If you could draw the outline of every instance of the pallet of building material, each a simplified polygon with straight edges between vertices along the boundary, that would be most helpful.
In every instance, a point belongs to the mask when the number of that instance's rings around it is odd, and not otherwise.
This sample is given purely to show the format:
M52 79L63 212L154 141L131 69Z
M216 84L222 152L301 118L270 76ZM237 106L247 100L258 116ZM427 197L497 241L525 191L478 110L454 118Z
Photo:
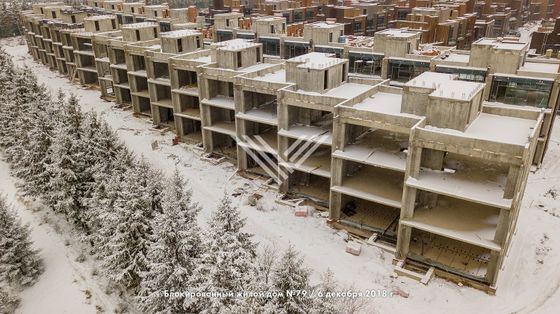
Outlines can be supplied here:
M306 205L299 205L295 207L295 211L294 212L295 216L300 217L306 217L313 213L313 207Z
M434 271L432 266L429 270L424 273L420 272L422 271L417 269L415 270L407 269L405 266L405 261L403 260L399 260L394 267L394 272L400 276L405 276L412 279L416 280L426 285L429 281L433 275Z
M345 251L350 254L357 256L359 256L361 253L362 245L363 244L358 241L353 240L349 241L348 240Z
M382 250L395 255L396 249L392 244L380 241L380 237L378 233L373 233L366 241L365 243L371 246L373 246L382 249Z
M469 286L483 291L490 295L495 295L496 291L496 287L480 281L459 275L445 270L438 267L434 267L430 265L426 265L425 263L421 263L411 259L407 258L405 261L405 267L408 269L422 269L426 270L432 267L434 268L433 275L455 283L460 286Z

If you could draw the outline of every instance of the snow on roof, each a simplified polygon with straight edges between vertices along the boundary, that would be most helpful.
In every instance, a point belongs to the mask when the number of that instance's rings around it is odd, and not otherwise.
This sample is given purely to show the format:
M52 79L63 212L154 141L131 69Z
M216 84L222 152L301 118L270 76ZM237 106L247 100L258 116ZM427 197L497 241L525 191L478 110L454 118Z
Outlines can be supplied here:
M334 23L320 22L317 22L313 23L305 24L305 27L316 28L326 28L324 29L331 28L337 28L341 26L343 26L343 24L339 23Z
M402 95L384 92L377 92L372 96L353 106L354 108L369 111L381 113L392 114L400 114L401 112Z
M274 65L275 64L265 63L260 63L240 69L239 70L239 71L246 72L251 72L256 71L270 67Z
M169 7L166 5L145 5L144 8L147 9L165 9Z
M537 72L552 73L558 73L559 71L559 64L555 63L550 63L530 62L525 62L525 63L520 69L520 70L525 71Z
M344 59L336 58L327 53L313 52L296 57L287 60L287 61L298 62L304 62L296 67L300 68L323 69L333 66L337 64L343 63L347 60Z
M412 87L416 87L436 89L438 85L442 83L447 82L454 79L454 75L450 74L441 73L433 72L423 72L422 74L404 84L405 86Z
M244 15L239 12L231 12L227 13L222 13L216 14L215 13L214 18L219 17L217 18L222 18L235 17L242 16Z
M535 127L536 121L532 120L484 113L481 113L470 125L465 132L465 134L478 138L490 140L505 143L523 145L527 143L533 128Z
M226 41L215 43L212 45L214 46L221 50L232 50L230 51L240 50L244 48L253 47L258 45L258 44L248 40L244 39L241 39L237 38L239 39L234 39Z
M529 137L536 124L536 121L532 120L484 113L480 113L478 117L472 122L464 132L457 130L444 128L440 128L432 126L426 126L426 129L436 130L444 133L497 142L506 144L521 145L526 145L529 141Z
M159 25L157 23L153 22L140 22L142 23L138 23L126 24L121 26L122 29L137 29L151 27L159 27Z
M446 58L440 58L440 59L452 62L457 62L468 63L471 55L465 54L450 53Z
M185 29L181 30L177 30L163 33L161 33L161 37L164 38L178 38L196 35L200 35L202 34L198 31L189 29Z
M257 17L255 20L255 22L271 22L276 21L283 20L287 19L285 17L271 16L265 16L261 17Z
M484 84L479 83L456 80L456 76L452 74L439 73L435 72L425 72L403 85L409 87L432 89L431 97L446 98L458 100L469 100L476 95L476 93L484 87Z
M277 83L285 83L286 81L286 71L283 69L277 71L260 76L256 77L255 80L270 82Z
M521 50L525 47L525 43L500 43L496 45L497 50L498 49L515 50Z
M474 43L476 46L476 44L481 45L490 45L495 46L493 47L497 49L514 50L521 50L525 48L526 47L526 43L517 41L518 42L510 41L500 41L495 38L482 38Z
M328 91L325 95L342 98L349 99L354 97L366 91L372 87L371 85L367 85L354 83L347 83L339 86Z
M484 84L480 83L463 81L455 80L451 80L446 82L442 82L437 89L433 91L430 95L431 97L445 98L457 100L469 100L473 98L479 90L483 89Z
M192 61L207 63L211 63L211 56L203 56L205 57L201 57L192 59Z
M418 32L411 31L403 29L399 29L391 28L392 29L388 29L378 32L374 34L378 36L380 35L385 37L406 38L414 37L418 35Z
M85 20L91 21L108 20L116 18L114 15L96 15L94 16L86 17Z

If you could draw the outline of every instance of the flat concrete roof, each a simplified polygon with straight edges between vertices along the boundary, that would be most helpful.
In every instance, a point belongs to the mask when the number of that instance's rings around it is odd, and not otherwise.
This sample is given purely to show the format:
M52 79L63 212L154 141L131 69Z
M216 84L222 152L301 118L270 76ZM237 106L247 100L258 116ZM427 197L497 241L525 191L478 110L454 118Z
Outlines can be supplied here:
M177 30L168 32L161 33L161 37L164 38L179 38L183 37L192 36L203 35L199 31L190 29L185 29L181 30Z
M560 64L551 63L529 62L525 62L525 63L520 69L520 70L525 71L535 72L552 73L558 73Z
M466 54L461 54L451 53L444 59L440 59L442 60L454 62L468 63L470 59L470 55Z
M353 107L357 109L387 114L400 114L401 112L402 94L396 94L384 92L378 92L359 103L355 104Z
M277 71L253 78L256 80L268 82L277 83L286 83L286 71L283 69Z
M159 29L159 24L154 22L140 22L142 23L138 23L126 24L121 26L121 29L138 29L145 28L158 27Z
M464 136L468 138L472 138L497 142L506 144L521 145L525 145L529 142L529 138L536 124L536 120L525 119L485 113L480 113L478 117L472 122L464 132L452 129L439 128L432 126L426 126L426 128L454 135Z
M427 88L435 89L440 84L454 79L454 76L451 74L432 72L423 72L423 73L411 80L404 84L404 86L412 87Z
M214 46L222 50L227 50L232 51L241 50L245 48L257 46L258 44L248 40L244 39L233 39L231 40L219 42L212 44Z
M320 22L316 22L314 23L305 24L304 23L305 27L321 28L326 28L324 29L331 28L337 28L344 25L345 24L337 23Z
M378 32L375 33L375 35L381 35L387 37L403 38L407 38L414 37L418 35L418 32L401 29L396 29L392 28L394 29L388 29Z
M323 69L342 63L346 62L346 59L342 59L333 57L332 58L330 54L327 53L313 52L306 54L286 60L289 62L304 62L297 66L300 68Z
M274 64L266 63L259 63L257 64L239 69L238 71L247 72L251 72L256 71L267 68L268 67L274 66Z
M104 20L113 19L117 17L113 15L96 15L94 16L87 17L83 20L94 21Z
M373 87L371 85L367 85L354 83L346 83L332 89L325 93L325 95L342 98L349 99L354 97Z
M523 42L503 41L499 41L495 38L482 38L472 44L477 45L490 45L495 46L493 47L497 49L512 50L520 50L524 49L527 45L528 44Z
M480 83L463 81L455 80L450 80L441 83L436 90L434 90L429 96L436 97L457 100L464 100L466 101L472 99L476 93L484 87L484 84Z
M470 100L479 90L483 88L484 84L480 83L456 80L456 75L451 74L432 72L424 72L412 80L406 83L405 86L419 88L434 89L430 95L430 96L434 97L458 100Z
M478 138L491 140L499 142L523 145L527 143L533 128L535 127L536 121L532 120L484 113L481 113L470 125L465 132L465 134Z

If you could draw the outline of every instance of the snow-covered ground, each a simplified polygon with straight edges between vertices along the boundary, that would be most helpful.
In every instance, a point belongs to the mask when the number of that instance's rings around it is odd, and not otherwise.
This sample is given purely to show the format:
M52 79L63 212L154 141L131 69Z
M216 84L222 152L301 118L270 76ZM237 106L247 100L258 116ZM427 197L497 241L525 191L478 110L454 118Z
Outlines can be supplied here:
M97 308L112 311L118 303L117 298L109 296L103 293L104 287L99 284L104 280L98 280L92 275L94 267L89 262L78 262L81 253L71 247L76 244L76 240L71 238L68 226L50 211L44 211L30 204L24 204L18 196L14 179L9 176L9 165L0 159L0 191L14 207L24 223L28 223L31 227L31 237L45 264L45 271L35 285L23 291L21 295L22 303L16 312L21 313L96 313ZM30 210L25 208L34 208Z
M560 166L557 161L560 157L560 133L557 125L542 169L530 176L513 244L498 282L497 296L490 296L478 290L459 286L441 279L432 280L428 286L402 277L392 279L391 255L367 246L359 257L344 253L345 241L319 217L298 218L289 208L274 204L275 192L268 192L264 199L267 204L261 212L250 206L244 206L240 198L235 199L241 206L242 213L247 219L247 231L255 234L255 240L265 243L274 243L279 250L287 247L290 243L305 256L307 265L314 270L313 280L329 267L340 283L354 285L357 290L399 288L411 294L406 298L397 296L373 299L370 305L376 311L383 313L411 311L415 313L536 313L555 313L560 305L560 231ZM17 65L30 67L38 76L40 82L45 84L54 92L58 89L78 95L84 110L93 110L104 117L131 150L143 156L157 168L170 175L176 165L190 181L194 199L202 205L201 220L206 221L224 191L230 193L237 188L255 189L259 183L236 176L234 166L229 164L213 165L199 159L200 152L186 145L171 146L173 133L162 134L152 129L149 121L133 117L131 112L115 108L113 103L101 100L99 92L70 84L66 78L34 62L27 53L27 48L12 41L8 45L5 41L0 43L13 57ZM99 288L99 279L92 278L91 271L82 267L72 267L75 263L73 258L49 261L47 254L47 271L38 284L24 293L22 313L33 313L36 300L26 295L38 296L37 287L50 287L44 292L49 294L38 307L41 313L64 313L60 308L67 306L66 312L71 313L76 306L84 306L84 312L92 311L92 307L84 305L83 289L90 288L95 302L110 302ZM76 254L75 248L48 244L44 242L60 243L65 236L46 232L43 227L34 224L33 238L40 248L55 247L57 255ZM59 284L63 286L58 289L50 285L54 277L49 275L49 267L66 269L65 274L73 278L86 278L75 283L70 281ZM0 171L0 180L4 185L11 186L4 167ZM36 214L20 210L25 221L34 221ZM152 150L153 141L158 141L159 148Z

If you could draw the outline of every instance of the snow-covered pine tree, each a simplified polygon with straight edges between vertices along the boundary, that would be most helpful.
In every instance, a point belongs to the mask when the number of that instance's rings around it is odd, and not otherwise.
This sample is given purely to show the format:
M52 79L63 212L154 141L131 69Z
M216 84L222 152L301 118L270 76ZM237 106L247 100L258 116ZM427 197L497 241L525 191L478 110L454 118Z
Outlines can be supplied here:
M109 276L115 282L135 292L141 281L141 275L148 270L147 253L150 245L152 233L151 222L155 213L153 209L161 206L155 203L162 197L153 191L158 190L153 186L161 185L161 177L149 167L146 161L142 158L137 165L130 168L122 185L124 189L115 202L114 235L107 241L102 249L105 253L104 264ZM158 184L150 181L160 179Z
M123 184L126 180L130 170L134 163L134 158L131 152L124 146L118 150L114 160L111 164L111 167L104 172L99 170L95 172L95 187L92 197L88 202L88 210L86 214L86 218L88 229L92 231L85 235L84 239L94 248L98 256L108 255L112 252L105 252L101 249L106 247L106 243L113 237L117 222L116 203L119 198L122 198L125 190Z
M0 283L0 313L5 314L10 314L14 313L20 302L20 300L14 293L13 289L4 283Z
M284 313L288 314L295 313L308 313L312 311L314 307L313 299L309 298L309 295L300 294L296 294L289 296L284 292L289 291L304 291L311 292L309 281L310 270L304 267L304 260L292 246L290 245L276 266L272 278L272 289L285 294L271 301L274 313Z
M202 250L200 234L200 229L197 224L197 215L200 209L197 204L192 202L192 192L186 189L187 183L176 169L163 194L162 203L162 212L156 215L153 222L154 236L154 241L151 245L148 256L149 262L149 271L144 274L139 298L143 311L151 313L180 313L191 312L184 305L185 297L167 297L161 292L183 292L188 291L192 285L192 274L198 263Z
M37 250L32 247L29 228L27 225L22 225L12 208L9 206L4 198L0 196L0 282L7 283L15 287L23 287L31 285L35 282L43 270L43 266Z
M14 66L12 61L12 57L5 52L1 47L0 49L0 89L5 92L1 94L0 93L0 97L7 95L6 90L10 85L12 81L15 74Z
M87 199L86 198L87 210L85 213L86 233L84 239L92 245L97 247L102 242L102 237L99 232L105 223L103 221L106 214L112 211L111 208L116 198L115 196L120 189L120 183L123 179L122 176L132 164L132 155L122 144L118 139L116 135L105 121L100 119L94 144L91 148L95 159L94 164L91 170L93 177L93 184ZM118 181L113 179L118 177Z
M12 167L16 168L20 167L19 162L25 153L24 148L24 143L27 143L29 139L29 130L33 127L37 113L45 110L45 103L50 102L50 97L43 85L39 85L35 76L30 69L26 68L25 69L16 71L16 74L13 79L13 86L9 91L13 106L8 114L12 117L6 125L6 129L2 130L0 134L3 134L4 144L6 148L5 153L8 161L12 163Z
M256 275L255 258L256 260L255 245L251 240L251 235L242 231L246 221L241 218L238 207L232 207L231 201L228 196L224 195L218 208L213 214L209 222L209 228L205 236L205 243L201 263L196 272L195 285L197 291L208 293L220 293L225 297L219 298L195 298L188 300L188 305L192 308L197 307L197 311L208 313L236 312L244 308L245 300L234 297L227 297L227 293L241 293L248 290Z
M276 261L278 258L278 249L273 245L261 245L257 254L257 259L256 263L257 271L256 278L252 282L249 290L255 292L269 292L273 290L271 286L273 271L275 267ZM259 296L251 296L246 299L246 306L250 308L255 312L262 313L273 313L273 309L271 305L272 300L268 298Z
M0 38L16 36L21 34L19 23L19 17L21 13L23 7L26 1L7 0L0 0Z
M52 156L50 152L51 147L57 125L59 109L63 107L64 94L59 90L57 102L49 102L44 111L37 112L37 117L29 133L28 140L23 146L25 153L18 164L22 165L14 170L14 174L22 180L20 187L25 195L38 197L43 195L47 191L50 180L49 167L52 163Z
M93 112L89 112L84 115L79 131L80 137L76 146L79 160L77 171L79 185L75 187L77 188L80 201L80 207L75 210L73 220L84 233L89 233L88 220L91 208L88 206L96 189L95 175L102 166L109 161L110 156L113 152L105 150L102 146L100 135L101 131L101 124L98 120L97 115Z
M329 268L321 276L321 280L318 286L313 290L318 294L320 293L324 296L315 300L314 305L314 313L321 314L332 314L343 313L337 308L339 299L331 297L326 296L339 291L339 288L333 273Z
M97 122L90 122L94 118L90 116L84 122L84 116L80 110L77 98L72 95L61 111L61 121L56 130L50 152L53 159L48 171L52 179L48 189L49 193L46 198L48 202L56 212L63 213L69 221L82 230L86 228L84 215L87 209L86 204L87 196L91 188L91 176L92 162L90 158L89 143L83 141L88 137L84 135L84 124L90 125Z

